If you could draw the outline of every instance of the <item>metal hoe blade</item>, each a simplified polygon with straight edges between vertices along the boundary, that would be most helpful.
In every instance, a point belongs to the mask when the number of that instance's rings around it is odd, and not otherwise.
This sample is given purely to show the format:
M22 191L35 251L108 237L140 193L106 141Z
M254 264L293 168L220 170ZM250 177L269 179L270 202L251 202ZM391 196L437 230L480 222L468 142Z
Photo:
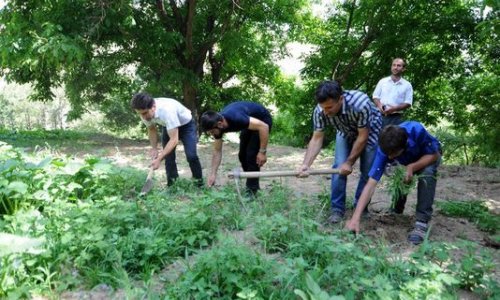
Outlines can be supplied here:
M144 185L141 190L140 195L144 195L148 193L153 187L154 184L153 179L154 170L151 168L150 167L146 181Z

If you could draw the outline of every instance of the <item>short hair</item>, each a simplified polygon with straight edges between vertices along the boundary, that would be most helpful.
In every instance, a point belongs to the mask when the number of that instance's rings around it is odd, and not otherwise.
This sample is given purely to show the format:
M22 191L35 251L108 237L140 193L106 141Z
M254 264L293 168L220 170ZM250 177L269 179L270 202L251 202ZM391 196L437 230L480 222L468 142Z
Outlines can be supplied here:
M335 100L333 101L338 101L343 92L340 83L337 81L323 81L317 88L315 94L315 98L318 103L322 103L330 99Z
M398 60L398 59L402 61L403 65L403 66L405 69L407 64L405 60L406 59L404 59L400 57L397 57L393 59L392 62L396 61L394 60Z
M389 125L384 128L380 134L378 142L381 149L386 155L390 155L395 153L406 148L406 146L408 139L408 135L406 130L396 125Z
M152 96L145 92L139 92L133 96L130 104L133 109L141 110L146 109L150 109L153 107L154 103L154 99Z
M200 119L200 125L202 129L203 132L205 132L214 128L215 128L218 122L223 120L223 116L221 114L210 110L203 113Z

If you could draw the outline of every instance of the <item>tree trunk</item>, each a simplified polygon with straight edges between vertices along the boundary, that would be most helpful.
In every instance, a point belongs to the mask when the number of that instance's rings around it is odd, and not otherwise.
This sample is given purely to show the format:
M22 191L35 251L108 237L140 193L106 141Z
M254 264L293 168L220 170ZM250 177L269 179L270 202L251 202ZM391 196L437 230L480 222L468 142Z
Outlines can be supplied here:
M183 96L184 104L187 108L191 110L194 119L197 125L199 116L197 99L196 96L197 93L195 88L192 82L188 79L184 79L183 84Z

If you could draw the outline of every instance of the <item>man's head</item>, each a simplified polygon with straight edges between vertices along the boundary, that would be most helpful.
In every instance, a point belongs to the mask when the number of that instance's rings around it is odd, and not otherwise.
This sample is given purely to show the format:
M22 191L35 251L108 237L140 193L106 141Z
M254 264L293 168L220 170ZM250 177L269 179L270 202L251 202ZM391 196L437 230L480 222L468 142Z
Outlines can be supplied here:
M220 114L214 111L205 111L207 112L203 113L200 119L200 125L202 129L203 132L206 132L211 135L215 138L218 139L222 138L224 126L224 117Z
M392 75L399 77L401 77L403 73L406 69L406 62L401 58L395 58L392 63L391 67L391 71Z
M324 81L317 87L315 95L316 100L320 106L323 110L324 114L328 116L334 116L339 112L342 107L343 101L343 93L342 89L340 85L337 81Z
M390 159L394 159L403 153L406 148L408 137L406 130L396 125L389 125L384 128L380 134L378 143L381 149Z
M131 101L131 107L143 118L148 121L150 121L154 116L156 108L155 102L153 97L148 94L144 92L141 92L134 95Z

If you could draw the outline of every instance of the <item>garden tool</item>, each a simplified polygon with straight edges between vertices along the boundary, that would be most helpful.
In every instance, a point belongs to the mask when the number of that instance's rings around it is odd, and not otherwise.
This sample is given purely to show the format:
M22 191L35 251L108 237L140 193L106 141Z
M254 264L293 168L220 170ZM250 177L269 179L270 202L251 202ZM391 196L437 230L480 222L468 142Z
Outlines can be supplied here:
M140 195L144 195L146 194L152 189L153 185L153 179L154 171L153 167L150 167L145 183L141 190Z
M273 177L293 176L297 176L301 173L298 171L271 171L249 172L244 172L237 168L233 170L230 174L229 172L228 177L232 179L247 178ZM339 173L339 169L319 169L317 170L309 170L307 173L310 175L333 174Z
M234 179L239 198L243 203L239 186L239 178L250 178L271 177L294 176L297 176L301 173L298 171L265 171L255 172L257 171L249 172L245 172L238 168L237 168L227 175L230 179ZM310 170L307 172L309 175L332 174L339 173L339 169L319 169L317 170Z

